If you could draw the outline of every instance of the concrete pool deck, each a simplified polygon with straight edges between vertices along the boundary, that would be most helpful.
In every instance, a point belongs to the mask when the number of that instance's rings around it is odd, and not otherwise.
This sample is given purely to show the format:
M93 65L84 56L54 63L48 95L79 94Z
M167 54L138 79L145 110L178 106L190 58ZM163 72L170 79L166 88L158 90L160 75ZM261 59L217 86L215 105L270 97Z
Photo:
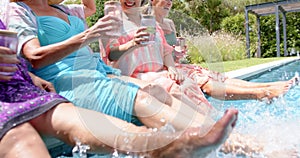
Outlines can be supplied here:
M249 67L236 70L228 72L227 72L224 74L230 78L246 79L254 75L256 75L260 73L264 72L277 67L300 59L299 57L289 57L289 58L281 60L270 62L262 64Z

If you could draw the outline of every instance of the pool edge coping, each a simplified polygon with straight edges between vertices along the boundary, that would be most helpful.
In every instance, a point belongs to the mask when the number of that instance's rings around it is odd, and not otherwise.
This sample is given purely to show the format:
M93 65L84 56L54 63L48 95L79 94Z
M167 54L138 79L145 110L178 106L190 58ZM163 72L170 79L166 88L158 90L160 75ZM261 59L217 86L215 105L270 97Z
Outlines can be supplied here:
M230 78L232 78L245 79L258 74L269 70L276 67L292 62L300 59L299 57L292 57L290 58L284 59L266 63L257 65L244 68L227 72L225 72L225 75Z

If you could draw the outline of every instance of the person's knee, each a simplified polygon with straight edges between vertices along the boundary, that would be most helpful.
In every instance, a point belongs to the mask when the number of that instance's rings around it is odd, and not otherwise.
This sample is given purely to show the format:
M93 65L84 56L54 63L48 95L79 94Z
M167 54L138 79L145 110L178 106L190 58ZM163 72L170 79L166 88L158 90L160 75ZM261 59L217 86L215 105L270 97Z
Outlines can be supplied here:
M27 134L34 130L34 128L28 123L24 123L11 129L7 132L5 136L10 138L14 138L17 142L19 138L20 139L22 140L22 136L25 134Z
M43 114L31 120L30 121L30 122L34 128L35 128L41 133L47 135L56 135L55 132L57 127L61 127L64 126L67 130L68 125L70 125L71 120L68 120L70 114L73 114L73 112L71 111L75 110L74 105L71 103L61 103L49 110Z
M50 157L45 145L42 140L39 134L33 126L29 123L24 123L20 125L13 128L9 131L6 134L2 139L1 141L0 148L0 157L15 157L17 154L21 157L33 157L31 158L40 157Z
M211 95L212 91L213 86L212 88L212 82L209 81L201 87L202 91L207 94L210 95Z
M172 98L170 94L162 87L160 85L154 84L150 84L146 86L141 89L143 91L154 97L161 102L165 104L170 105L172 104Z
M32 146L34 146L35 141L34 140L40 139L40 138L37 132L32 125L28 123L23 123L25 124L22 124L13 128L7 132L3 139L4 140L8 143L6 144L11 144L11 148L13 148L17 146L19 146L20 149L22 147L26 148Z

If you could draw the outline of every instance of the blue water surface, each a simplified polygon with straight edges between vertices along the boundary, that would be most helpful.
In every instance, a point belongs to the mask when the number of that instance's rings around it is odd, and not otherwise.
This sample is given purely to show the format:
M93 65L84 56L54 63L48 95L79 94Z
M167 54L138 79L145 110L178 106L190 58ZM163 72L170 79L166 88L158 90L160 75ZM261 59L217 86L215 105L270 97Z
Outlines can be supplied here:
M300 85L295 85L283 96L272 100L272 102L268 103L263 101L253 100L222 101L209 97L209 101L213 103L217 107L221 107L219 111L224 111L228 108L233 107L239 109L239 116L237 125L234 130L240 133L247 135L263 142L264 149L264 153L268 153L286 151L296 152L300 152L300 107L299 109L300 101ZM300 62L298 59L297 61L271 69L261 74L253 76L247 80L251 82L262 82L285 81L290 79L300 73ZM230 154L226 155L220 153L218 157L240 157ZM263 156L255 156L258 157L265 157ZM241 157L247 157L246 155Z

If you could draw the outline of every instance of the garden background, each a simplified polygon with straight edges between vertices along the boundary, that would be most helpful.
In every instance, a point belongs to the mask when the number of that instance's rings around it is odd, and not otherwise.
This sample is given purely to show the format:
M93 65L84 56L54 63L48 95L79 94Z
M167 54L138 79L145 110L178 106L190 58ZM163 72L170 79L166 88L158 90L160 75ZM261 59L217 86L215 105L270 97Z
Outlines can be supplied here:
M187 39L188 51L187 62L194 64L198 64L230 61L243 60L250 63L254 60L246 60L246 53L245 30L245 17L244 10L246 5L268 2L277 2L273 0L173 0L173 6L169 16L175 23L177 31L177 36L183 36ZM281 58L276 58L276 43L275 20L275 15L261 16L261 46L262 58L270 58L265 60L256 59L263 62L277 60ZM287 13L287 44L288 52L292 52L292 49L299 52L300 48L299 34L300 28L300 13ZM255 59L257 47L257 32L256 17L250 13L249 22L250 29L251 57ZM93 25L98 19L104 15L103 11L104 3L108 0L95 0L97 7L97 12L86 20L89 26ZM98 43L96 42L91 44L92 49L97 53L99 50ZM63 3L80 3L80 0L67 0ZM281 56L283 56L283 43L281 46ZM288 53L291 55L297 55L295 54Z

